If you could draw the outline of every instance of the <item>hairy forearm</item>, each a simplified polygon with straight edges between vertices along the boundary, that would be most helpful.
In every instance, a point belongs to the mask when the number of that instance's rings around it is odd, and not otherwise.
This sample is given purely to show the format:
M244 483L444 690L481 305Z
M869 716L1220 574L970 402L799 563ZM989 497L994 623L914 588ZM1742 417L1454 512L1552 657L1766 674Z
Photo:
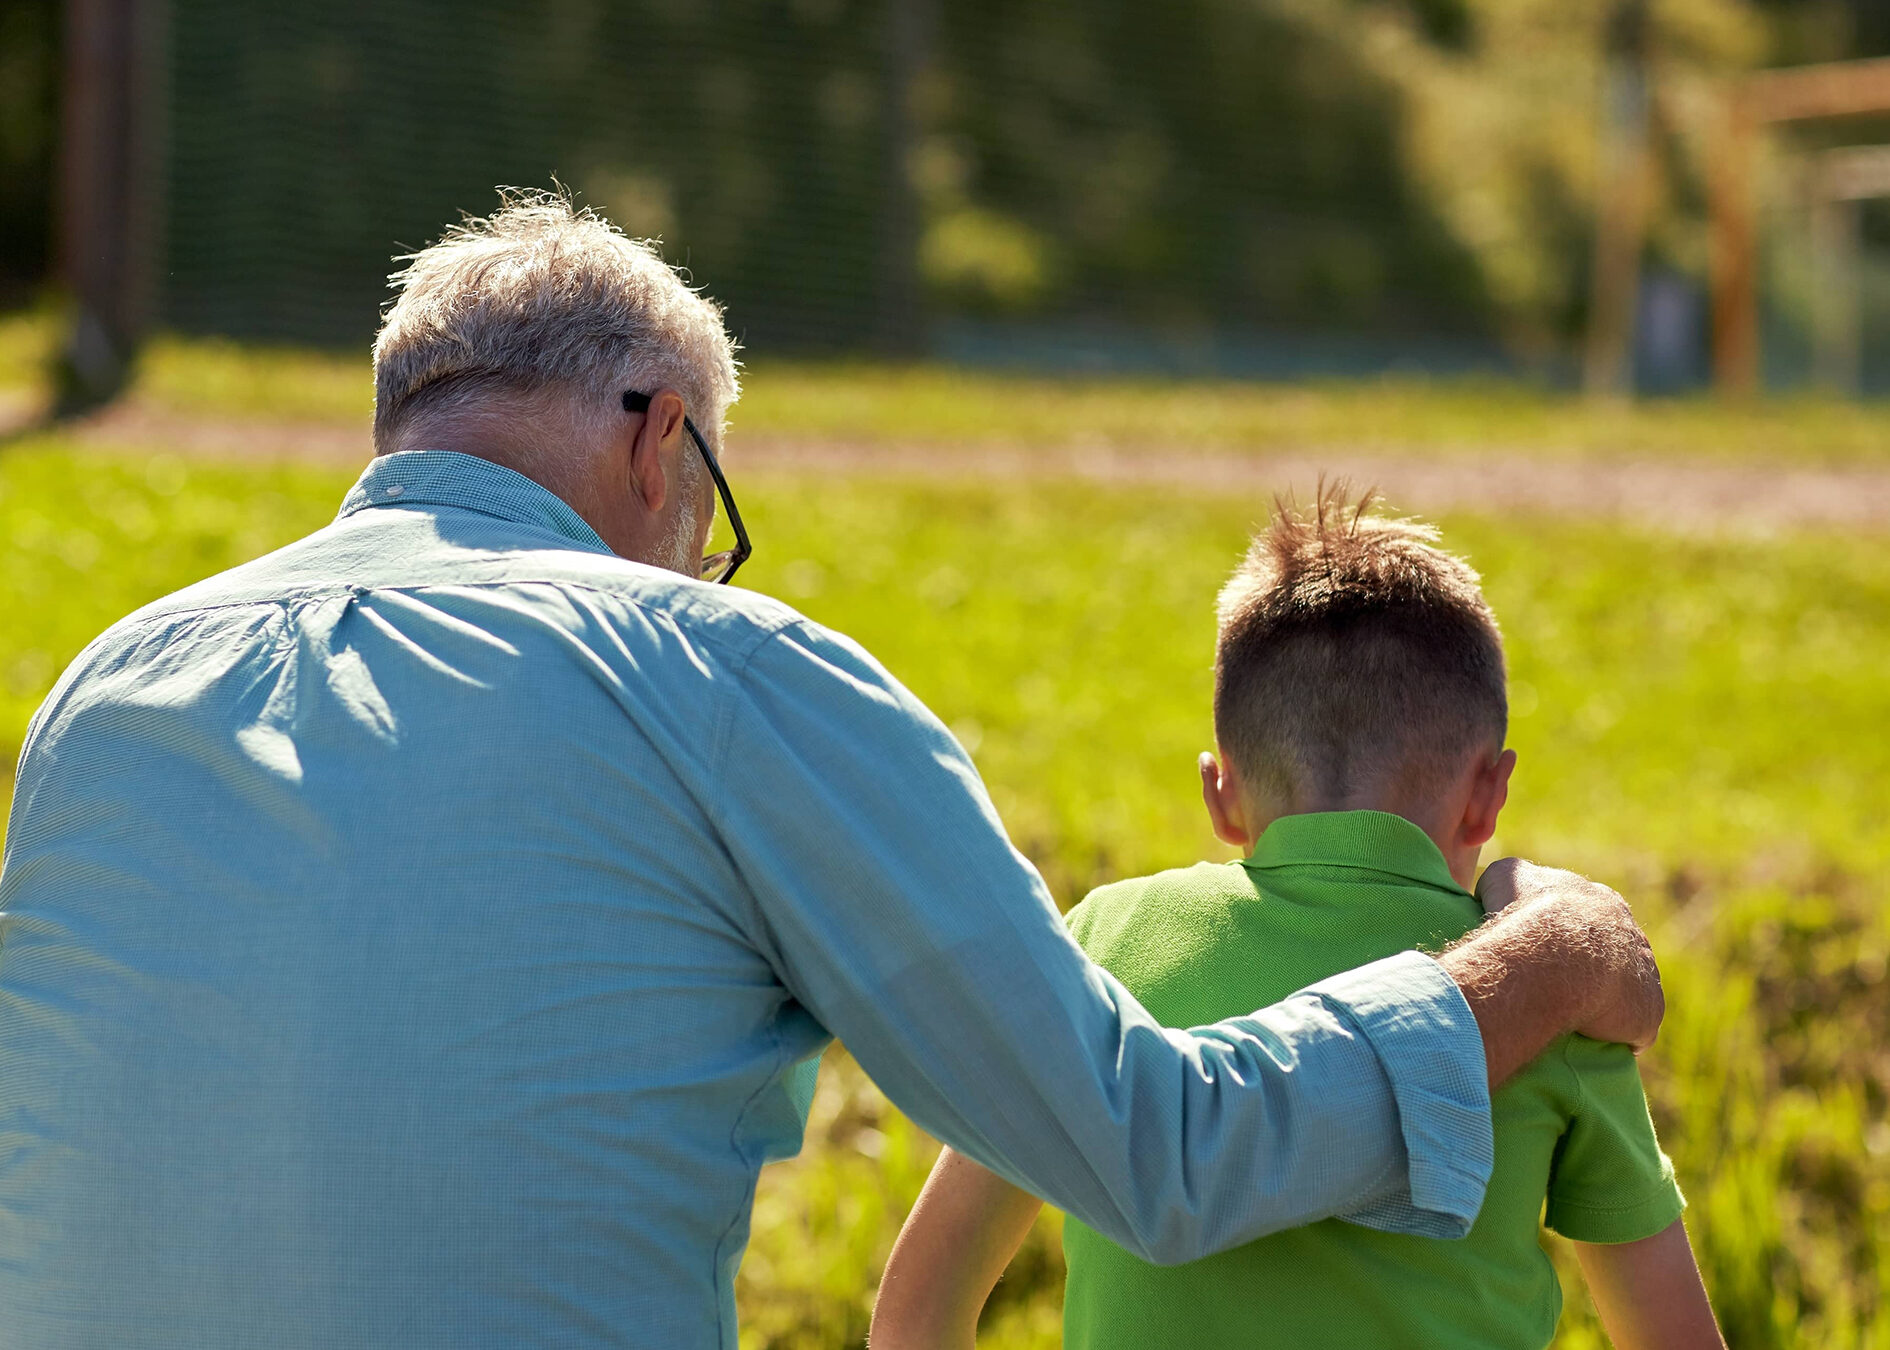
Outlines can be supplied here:
M1559 947L1552 945L1538 923L1521 915L1493 920L1469 939L1445 953L1439 960L1465 996L1482 1035L1492 1091L1529 1063L1554 1040L1572 1029L1582 1017L1582 990L1568 972L1569 961Z
M1609 889L1571 874L1506 860L1491 867L1478 891L1499 913L1439 959L1467 1001L1482 1033L1491 1086L1501 1085L1561 1035L1572 1031L1642 1047L1652 1042L1664 1009L1657 970L1650 949L1622 899Z

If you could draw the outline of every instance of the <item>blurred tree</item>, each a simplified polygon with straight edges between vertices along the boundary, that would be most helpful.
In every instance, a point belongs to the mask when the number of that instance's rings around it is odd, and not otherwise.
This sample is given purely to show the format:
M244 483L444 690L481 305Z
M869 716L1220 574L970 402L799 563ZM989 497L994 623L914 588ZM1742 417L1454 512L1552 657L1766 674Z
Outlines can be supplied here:
M943 8L941 48L946 69L931 154L949 165L934 222L946 228L967 203L1042 251L1031 275L1046 281L1031 298L1061 310L1149 322L1238 322L1302 326L1476 325L1488 317L1477 269L1413 184L1399 147L1402 92L1366 61L1345 27L1307 20L1309 7L1342 14L1353 6L1178 0L1157 9L1123 0L957 0Z
M1600 168L1596 132L1605 28L1615 0L1466 0L1474 40L1466 51L1449 50L1430 38L1409 5L1387 2L1350 7L1346 15L1381 73L1406 96L1401 146L1418 190L1473 257L1510 344L1525 352L1557 352L1584 329ZM1654 149L1668 168L1649 207L1650 246L1658 259L1698 276L1704 269L1696 179L1705 149L1693 133L1698 111L1723 73L1764 59L1768 33L1749 0L1653 0L1648 42L1657 57Z
M0 307L26 303L47 273L50 251L53 152L59 100L59 0L0 0Z
M1757 0L1772 29L1771 64L1785 65L1890 54L1890 7L1881 0Z

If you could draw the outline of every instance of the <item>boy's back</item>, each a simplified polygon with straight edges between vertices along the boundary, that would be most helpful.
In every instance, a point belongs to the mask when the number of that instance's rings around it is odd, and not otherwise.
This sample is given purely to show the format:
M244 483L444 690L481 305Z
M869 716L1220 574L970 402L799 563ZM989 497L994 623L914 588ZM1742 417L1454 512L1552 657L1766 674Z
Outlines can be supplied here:
M1072 912L1069 927L1087 952L1166 1026L1196 1027L1272 1003L1347 968L1414 948L1441 949L1481 922L1479 860L1494 836L1518 756L1508 747L1507 675L1499 629L1472 567L1440 549L1432 527L1373 515L1335 484L1305 513L1281 505L1219 595L1213 709L1217 751L1198 757L1202 800L1216 838L1246 854L1241 863L1198 866L1099 889ZM1634 1059L1626 1049L1573 1038L1557 1043L1491 1098L1495 1165L1476 1224L1457 1242L1377 1232L1370 1209L1333 1208L1352 1217L1277 1234L1185 1267L1155 1268L1069 1222L1065 1344L1072 1350L1179 1345L1356 1349L1419 1346L1536 1350L1551 1341L1560 1307L1559 1281L1537 1238L1542 1220L1574 1240L1590 1294L1618 1350L1725 1350L1679 1212L1684 1205L1654 1136ZM972 1350L978 1314L1040 1208L1036 1199L949 1149L942 1154L889 1260L871 1336L879 1350ZM1479 1153L1444 1178L1481 1174L1482 1113L1452 1138L1477 1138Z
M1067 1221L1066 1348L1083 1350L1156 1345L1541 1347L1551 1341L1561 1304L1559 1280L1536 1235L1546 1196L1548 1225L1578 1241L1617 1243L1651 1236L1670 1226L1684 1205L1647 1114L1635 1060L1628 1050L1571 1037L1493 1097L1497 1160L1482 1212L1470 1236L1456 1243L1388 1234L1336 1220L1285 1232L1190 1265L1163 1268L1145 1264L1074 1220ZM1247 861L1179 870L1099 888L1069 914L1076 939L1166 1026L1195 1026L1274 1001L1338 971L1409 948L1441 949L1483 920L1479 904L1453 881L1442 854L1421 829L1398 816L1371 810L1281 816L1268 826Z

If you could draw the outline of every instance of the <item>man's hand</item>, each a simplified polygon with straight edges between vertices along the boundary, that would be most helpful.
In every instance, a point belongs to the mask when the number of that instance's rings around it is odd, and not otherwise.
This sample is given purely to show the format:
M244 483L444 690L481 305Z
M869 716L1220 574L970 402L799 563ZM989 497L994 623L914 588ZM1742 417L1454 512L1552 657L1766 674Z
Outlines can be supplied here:
M1482 1033L1493 1088L1529 1062L1556 1037L1570 1031L1643 1049L1653 1043L1665 1010L1657 963L1625 901L1614 890L1570 872L1508 858L1492 863L1478 880L1477 895L1491 919L1439 959L1465 995Z

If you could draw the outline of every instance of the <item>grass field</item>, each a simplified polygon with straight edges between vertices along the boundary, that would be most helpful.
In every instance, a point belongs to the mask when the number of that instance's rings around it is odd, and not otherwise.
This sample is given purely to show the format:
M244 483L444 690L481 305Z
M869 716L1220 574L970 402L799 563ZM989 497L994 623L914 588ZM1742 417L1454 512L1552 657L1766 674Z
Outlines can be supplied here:
M838 440L858 445L1116 447L1137 451L1278 452L1325 446L1356 454L1419 452L1434 456L1485 455L1492 451L1603 460L1645 456L1714 460L1786 460L1799 465L1890 464L1890 417L1882 408L1807 397L1771 400L1738 410L1701 398L1636 405L1594 405L1565 393L1513 383L1386 378L1380 381L1279 384L1226 381L1052 379L973 373L940 368L800 364L760 360L744 374L746 392L731 421L732 437ZM366 426L373 406L366 352L323 353L242 346L224 341L168 338L155 342L143 357L134 393L145 407L183 416L283 419ZM52 329L48 316L0 317L0 399L36 397Z
M1662 1044L1644 1063L1656 1116L1692 1203L1688 1221L1733 1347L1890 1347L1890 1122L1890 922L1890 741L1890 538L1878 533L1667 534L1573 519L1499 519L1471 514L1444 520L1448 540L1479 564L1509 639L1520 770L1499 847L1590 871L1627 891L1651 925L1669 980L1672 1012ZM1034 481L1015 486L747 475L737 483L759 552L743 579L858 637L946 718L973 752L1014 835L1065 904L1109 878L1217 855L1194 796L1193 755L1209 745L1210 598L1263 508L1262 502ZM0 450L0 758L12 764L30 711L64 662L96 631L143 600L294 537L329 518L350 476L327 468L221 466L159 452L111 457L38 436ZM804 1157L768 1169L743 1282L744 1346L798 1350L860 1343L879 1266L933 1150L837 1053L830 1057ZM796 380L856 391L861 411L845 435L950 439L949 411L899 389L948 391L957 375L814 371L757 373L739 425L807 426ZM1540 395L1417 391L1439 447L1536 425L1543 448L1581 452L1581 437L1558 433ZM1059 1261L1048 1219L993 1306L988 1345L1054 1346ZM219 365L319 360L176 348L177 372L148 371L145 396L236 416L255 385L249 374L211 396ZM262 402L308 415L362 415L358 377L289 377ZM1723 453L1702 428L1751 425L1690 404L1636 436L1676 438L1674 455ZM1557 1345L1601 1344L1577 1292ZM1298 395L1228 387L1217 394L1234 410ZM1879 455L1860 429L1815 453ZM1347 390L1307 395L1364 425ZM1875 426L1878 415L1826 409L1831 428ZM1375 387L1356 394L1361 405L1392 416L1395 395ZM1088 408L1130 406L1136 393L1098 387Z

